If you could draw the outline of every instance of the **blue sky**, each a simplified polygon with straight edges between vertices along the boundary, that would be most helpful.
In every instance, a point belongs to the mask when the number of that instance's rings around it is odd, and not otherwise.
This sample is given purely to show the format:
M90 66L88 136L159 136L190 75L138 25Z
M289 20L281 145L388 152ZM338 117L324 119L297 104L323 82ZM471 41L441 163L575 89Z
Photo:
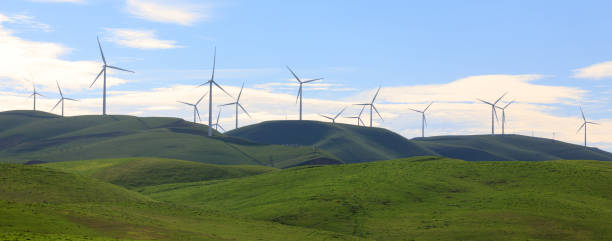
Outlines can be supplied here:
M494 99L509 90L507 101L514 99L518 102L508 113L508 132L552 138L552 131L563 141L581 143L581 135L575 133L580 123L578 105L582 105L589 118L603 125L591 128L592 145L612 151L612 83L612 33L607 30L612 20L610 1L377 1L258 1L68 0L7 0L0 7L0 39L7 50L22 49L2 58L10 67L0 68L0 93L6 106L0 104L0 110L29 108L31 100L25 99L33 78L50 97L40 103L49 111L55 103L55 79L60 78L66 92L83 101L67 106L68 115L99 113L100 87L88 88L100 66L95 37L100 36L106 56L111 64L134 70L136 74L111 73L109 107L111 114L132 114L144 116L174 116L190 119L189 111L174 101L196 99L205 90L192 87L209 79L214 45L218 50L218 82L235 94L246 80L245 105L254 117L240 116L242 124L297 116L294 81L284 66L289 65L304 78L325 77L322 81L305 89L305 118L321 120L317 114L334 112L353 103L367 102L378 86L383 86L378 102L385 121L375 119L377 126L388 128L409 137L420 135L419 116L407 108L420 108L430 101L437 101L429 117L428 134L483 134L490 130L488 107L475 102L475 98ZM231 128L232 115L227 111L220 122ZM219 102L230 102L229 98L218 95ZM207 112L207 105L202 105L202 113ZM351 107L348 114L358 111Z

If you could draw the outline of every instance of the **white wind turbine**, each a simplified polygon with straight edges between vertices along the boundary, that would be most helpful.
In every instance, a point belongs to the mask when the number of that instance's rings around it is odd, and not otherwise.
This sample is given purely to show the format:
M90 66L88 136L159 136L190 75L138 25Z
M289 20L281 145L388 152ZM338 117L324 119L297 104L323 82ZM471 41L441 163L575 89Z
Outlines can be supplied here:
M136 72L129 70L128 70L113 66L107 64L105 57L103 53L101 45L98 37L97 36L97 40L99 47L100 52L103 62L102 70L100 72L91 84L90 89L95 83L100 76L100 75L104 74L103 79L103 115L106 115L106 84L107 68L109 68L127 72L134 73Z
M303 89L303 84L304 84L319 80L321 80L324 78L320 78L303 81L299 78L289 66L286 66L287 68L298 82L299 84L299 88L296 101L297 102L299 98L299 120L302 120L302 99L303 93L302 95Z
M219 124L219 120L222 109L223 108L219 108L219 111L217 117L215 125L214 123L213 125L216 131L217 129L217 132L219 127L222 131L226 132L225 131L225 129Z
M328 119L332 121L333 124L335 124L335 120L345 111L346 107L345 106L342 110L333 117L320 114L320 116L321 116Z
M37 95L43 97L45 96L36 91L36 87L34 83L33 86L33 93L27 98L32 97L33 97L33 110L36 111L36 97Z
M61 97L59 101L57 103L51 110L51 113L61 102L61 116L64 116L64 101L67 100L74 101L78 101L78 100L70 98L68 98L64 97L58 81L56 81L59 92Z
M420 111L415 109L409 108L409 109L419 113L421 113L422 117L422 137L424 137L424 131L425 127L427 124L426 117L425 113L428 109L433 103L432 101L423 111Z
M494 124L495 119L497 119L496 107L495 105L508 93L506 92L498 99L493 103L488 102L481 99L477 99L480 101L486 104L491 105L492 111L492 120L491 118L492 126L492 135L496 134L495 133Z
M197 123L196 119L196 115L197 115L201 122L201 119L199 111L197 105L198 107L198 105L208 93L208 92L203 95L203 96L198 99L198 101L192 104L193 103L189 103L181 101L177 101L177 102L190 106L194 107L193 108L193 123Z
M200 85L200 86L209 85L209 111L208 132L208 136L211 137L212 135L212 115L213 105L212 101L213 91L212 93L213 88L213 84L223 91L226 94L232 98L234 98L232 96L219 85L217 83L214 79L216 64L216 46L214 49L213 64L213 66L211 78L210 80Z
M587 128L588 124L600 125L598 123L587 121L585 116L581 107L580 108L581 114L584 122L583 123L577 131L577 133L581 131L580 130L584 128L584 146L586 149L587 145Z
M384 121L382 117L377 109L374 104L375 101L378 95L381 88L382 87L379 87L371 102L369 103L361 104L357 104L355 105L369 106L370 108L370 127L372 127L373 119L373 110L377 113L380 119Z
M503 107L499 107L497 106L495 107L502 110L502 135L505 135L505 126L506 118L505 111L507 107L513 103L514 103L514 100L509 102Z
M364 122L362 121L361 116L365 108L365 106L362 106L362 108L358 115L357 116L353 116L345 117L346 118L357 119L357 126L360 126L360 122L363 126L366 126Z
M220 106L222 106L235 105L235 126L236 130L238 128L239 110L238 108L242 109L249 117L250 119L251 117L249 113L248 113L244 107L240 104L240 100L244 85L244 81L242 85L242 86L235 102L224 104Z

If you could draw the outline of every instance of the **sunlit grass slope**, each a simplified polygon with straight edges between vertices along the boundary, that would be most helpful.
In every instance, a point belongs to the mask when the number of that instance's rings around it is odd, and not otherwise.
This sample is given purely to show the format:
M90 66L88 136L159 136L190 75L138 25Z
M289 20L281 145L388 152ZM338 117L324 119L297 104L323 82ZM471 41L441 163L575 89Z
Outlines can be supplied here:
M51 168L95 178L110 183L129 188L172 183L190 182L208 180L234 178L260 174L262 173L279 170L275 168L263 166L239 166L217 165L196 162L171 159L155 158L121 158L117 159L103 159L79 161L71 161L50 163L43 165Z
M584 161L504 162L473 162L433 157L418 157L408 159L332 166L300 167L243 178L146 187L143 193L158 200L217 210L240 216L382 240L612 240L612 162Z
M85 176L69 173L41 166L27 166L16 164L0 164L0 240L178 240L354 240L350 236L326 231L288 226L272 222L252 220L234 216L229 216L207 210L159 202L132 191Z
M295 147L261 144L223 135L216 132L213 138L207 137L207 126L188 122L177 118L155 117L144 118L129 116L87 116L61 117L40 112L24 111L0 112L0 162L24 162L33 160L50 162L107 158L119 158L148 156L196 161L215 164L238 165L242 164L281 167L297 165L301 162L323 157L336 160L334 156L324 151L315 151L310 147Z

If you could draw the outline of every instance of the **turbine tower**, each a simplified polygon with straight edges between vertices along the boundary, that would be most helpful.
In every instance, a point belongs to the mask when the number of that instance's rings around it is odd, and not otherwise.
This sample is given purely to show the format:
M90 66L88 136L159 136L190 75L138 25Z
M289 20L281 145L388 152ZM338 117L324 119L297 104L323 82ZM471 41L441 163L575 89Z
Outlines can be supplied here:
M382 117L375 106L374 103L378 95L381 88L382 87L379 87L371 102L369 103L361 104L357 104L355 105L369 106L370 108L370 127L372 127L373 119L373 110L377 113L380 119L384 121Z
M197 102L193 103L195 104L179 101L177 101L177 102L188 105L193 107L193 113L194 117L193 123L197 123L196 120L196 113L201 122L201 119L198 108L197 107L198 105L208 93L207 91Z
M584 146L586 149L587 145L587 128L588 124L600 125L597 123L596 123L588 121L587 120L585 116L581 107L580 108L581 114L584 122L583 123L579 128L577 131L577 133L581 131L580 130L584 128Z
M32 95L31 95L27 98L32 97L33 97L33 111L36 111L36 97L37 95L43 97L45 96L36 91L36 88L34 83L33 86L33 91Z
M103 53L101 45L98 37L97 36L97 41L98 43L101 56L103 63L102 69L94 80L90 86L90 88L92 87L100 76L100 75L104 74L103 79L103 115L106 115L106 84L107 68L109 68L127 72L134 73L136 72L129 70L128 70L113 66L107 64L105 57Z
M422 137L424 137L424 131L425 127L427 124L426 117L425 113L428 109L433 103L432 101L423 111L421 111L414 109L409 108L409 109L422 114Z
M244 85L244 81L241 88L241 89L239 93L235 102L224 104L220 106L236 105L235 106L235 126L236 130L238 128L239 110L238 108L242 109L249 117L250 119L251 117L249 113L248 113L244 107L240 104L240 100Z
M233 98L232 96L219 85L217 83L214 79L215 70L216 66L216 46L214 49L213 64L213 66L211 78L210 80L200 85L200 86L209 85L209 111L208 132L208 137L212 137L212 110L213 104L212 106L212 101L213 91L212 93L213 88L213 84L216 86L229 96Z
M514 102L514 100L508 103L503 107L499 107L497 106L495 107L502 110L502 135L505 135L505 124L506 120L505 109Z
M57 103L51 110L51 113L61 102L61 115L63 118L64 114L64 101L67 100L74 101L78 101L78 100L70 98L68 98L64 97L62 92L58 81L56 81L59 92L61 97L59 101Z
M342 110L333 117L328 116L320 114L323 117L328 119L332 121L333 124L335 124L335 120L345 111L346 107L345 106Z
M225 130L219 123L219 119L222 109L223 108L219 108L219 111L217 117L216 122L217 123L213 124L216 131L217 129L217 132L219 127L222 131L226 132L225 131Z
M356 116L350 116L345 118L357 119L357 126L360 126L360 123L364 125L362 126L366 126L364 122L362 121L361 116L365 108L365 106L362 106L362 108L358 115Z
M299 78L289 66L286 66L287 68L298 82L299 84L299 88L296 101L297 102L299 98L299 120L302 120L302 99L303 93L302 95L303 88L303 84L304 84L319 80L321 80L324 78L320 78L303 81Z
M492 135L496 134L495 133L494 124L495 119L497 119L496 107L495 105L508 93L506 92L498 99L493 103L488 102L481 99L477 99L480 101L486 104L491 105L492 111L492 120L491 118L492 126Z

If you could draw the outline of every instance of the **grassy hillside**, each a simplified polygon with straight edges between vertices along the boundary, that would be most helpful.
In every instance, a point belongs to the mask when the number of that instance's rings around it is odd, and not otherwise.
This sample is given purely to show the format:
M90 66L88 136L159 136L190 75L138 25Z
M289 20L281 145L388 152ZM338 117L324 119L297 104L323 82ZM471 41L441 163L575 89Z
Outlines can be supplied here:
M294 168L244 178L203 182L163 185L145 188L144 193L155 199L217 210L239 216L291 225L325 230L380 240L612 240L612 234L612 166L612 162L580 161L508 162L472 162L432 157L420 157L408 159L344 165Z
M443 136L420 138L416 138L411 141L442 156L473 161L502 161L515 160L526 161L557 160L561 159L570 160L582 159L583 160L593 160L612 161L612 153L607 152L594 148L585 148L581 146L548 139L518 135L474 135L470 136Z
M247 139L259 143L304 146L314 146L331 153L348 163L357 162L394 159L404 157L427 155L433 155L434 153L415 144L403 137L393 132L380 128L370 128L344 124L336 124L314 121L268 121L240 128L226 133L228 135Z
M239 217L223 215L217 212L158 202L134 192L91 178L39 166L27 166L15 164L0 164L0 228L0 240L355 240L351 236L319 230L288 226L271 222L252 220Z
M217 165L188 161L170 159L154 158L122 158L118 159L105 159L78 161L56 162L43 165L51 168L96 178L102 181L129 188L172 183L191 182L209 180L235 178L259 174L279 170L275 168L262 166L233 166Z
M62 118L57 116L40 112L24 111L0 112L0 150L0 162L21 162L36 160L49 162L106 158L120 158L149 156L187 160L218 164L241 165L263 165L277 167L283 167L295 165L313 158L325 157L333 159L338 159L325 151L314 152L311 147L294 147L275 145L260 144L223 135L216 132L213 138L207 137L207 126L188 122L181 119L156 117L144 118L129 116L79 116Z
M597 160L612 161L612 154L595 148L586 149L577 145L547 139L516 135L499 135L447 136L420 138L409 140L395 133L385 129L377 128L360 127L352 125L327 123L314 121L269 121L240 128L226 133L228 135L243 138L260 143L273 144L284 144L310 146L314 145L333 154L348 163L367 161L382 160L427 155L437 155L471 161L534 161L568 159Z

